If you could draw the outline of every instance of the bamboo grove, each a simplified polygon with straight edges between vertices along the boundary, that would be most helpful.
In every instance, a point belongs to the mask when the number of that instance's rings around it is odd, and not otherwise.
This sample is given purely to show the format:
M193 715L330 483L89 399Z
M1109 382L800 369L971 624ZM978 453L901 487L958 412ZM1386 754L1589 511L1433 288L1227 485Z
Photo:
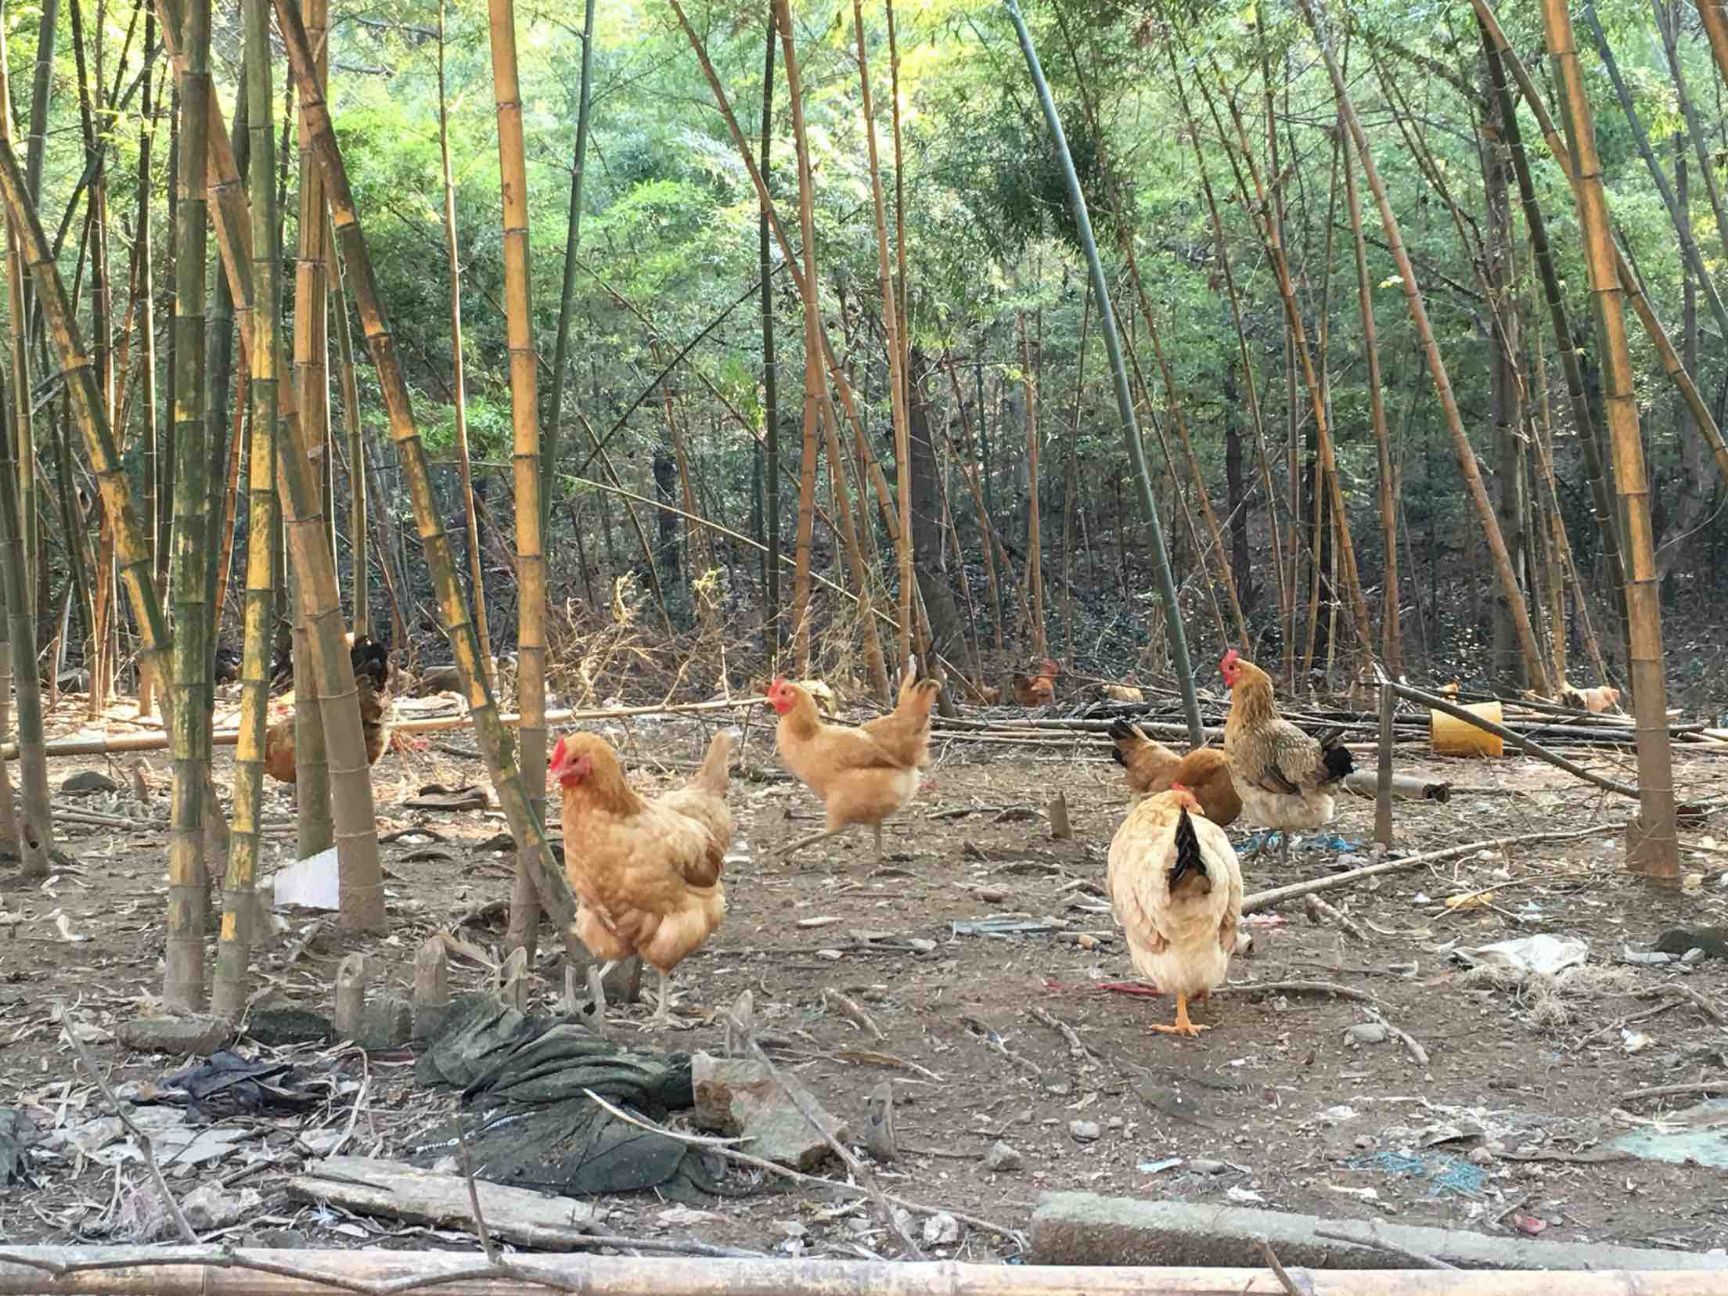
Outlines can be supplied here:
M344 925L374 931L386 923L376 808L348 650L351 632L385 640L403 670L452 660L518 854L509 942L532 948L542 912L565 929L575 906L544 832L547 695L740 691L775 670L835 675L883 697L901 660L919 653L974 703L1047 656L1073 677L1175 681L1187 693L1228 645L1275 664L1286 687L1350 689L1406 673L1555 695L1571 682L1623 685L1637 714L1642 811L1630 859L1658 876L1673 871L1674 809L1666 740L1668 690L1707 681L1715 607L1727 501L1728 265L1728 16L1718 0L1353 5L1294 0L1222 8L953 0L547 6L536 0L416 0L378 12L332 0L45 0L0 22L0 180L6 259L0 449L0 725L16 729L0 817L27 879L46 874L54 824L45 729L131 700L166 728L172 767L164 1001L177 1008L244 1009L254 884L266 862L264 749L273 685L295 692L295 853L338 852ZM238 702L233 762L215 756L215 714Z

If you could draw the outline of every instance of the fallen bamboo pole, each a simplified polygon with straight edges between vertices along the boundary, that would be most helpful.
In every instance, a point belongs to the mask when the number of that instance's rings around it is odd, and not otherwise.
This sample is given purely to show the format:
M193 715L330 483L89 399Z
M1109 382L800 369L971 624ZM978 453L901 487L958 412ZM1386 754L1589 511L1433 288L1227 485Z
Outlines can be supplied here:
M720 700L698 703L651 705L631 707L547 711L545 718L548 724L667 715L687 715L740 709L766 705L766 698L753 696L729 700ZM164 749L168 744L167 736L159 730L135 733L55 740L46 744L48 756L104 755ZM424 733L460 729L471 723L467 711L451 715L391 720L391 730L396 733ZM237 740L237 730L226 729L213 732L213 744L233 746ZM0 761L17 759L17 743L0 744ZM500 716L505 726L515 728L521 720L519 714L507 713Z
M1381 862L1344 872L1251 894L1243 898L1242 913L1248 914L1315 893L1340 888L1371 877L1461 858L1486 850L1496 850L1511 846L1572 840L1604 832L1622 830L1624 824L1610 821L1579 830L1545 832L1474 841L1436 851Z
M953 1261L917 1263L874 1261L707 1259L573 1255L517 1255L495 1264L464 1253L389 1251L276 1251L206 1247L19 1247L0 1252L0 1296L334 1296L338 1293L383 1296L414 1289L460 1296L516 1296L537 1289L597 1296L657 1296L669 1290L684 1296L819 1296L824 1293L870 1291L887 1296L1257 1296L1276 1296L1291 1289L1269 1269L1233 1268L969 1264ZM1556 1275L1539 1271L1425 1270L1293 1270L1312 1296L1550 1296ZM1568 1272L1561 1285L1569 1296L1728 1296L1728 1271L1703 1267L1673 1270Z
M1625 783L1597 774L1554 752L1506 726L1477 715L1443 698L1395 681L1384 680L1384 684L1406 700L1427 706L1487 732L1494 734L1518 747L1527 754L1550 764L1594 785L1636 799L1640 796L1638 789Z

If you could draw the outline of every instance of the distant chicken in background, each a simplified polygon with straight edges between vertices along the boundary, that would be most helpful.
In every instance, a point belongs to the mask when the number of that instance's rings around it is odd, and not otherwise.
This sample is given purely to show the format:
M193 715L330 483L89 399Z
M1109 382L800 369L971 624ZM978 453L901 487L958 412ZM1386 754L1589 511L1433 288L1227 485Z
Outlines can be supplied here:
M1619 689L1607 685L1585 689L1579 689L1569 684L1563 684L1558 698L1563 705L1593 714L1620 712L1619 701L1621 694Z
M1203 998L1224 981L1234 950L1244 887L1236 854L1223 830L1205 818L1191 791L1178 784L1135 805L1113 839L1108 854L1107 887L1114 913L1125 934L1134 968L1176 999L1176 1019L1172 1025L1153 1025L1156 1032L1192 1037L1209 1028L1192 1023L1187 1013L1190 998Z
M390 671L389 650L367 635L351 636L350 656L355 676L357 697L368 764L376 764L390 743L388 686ZM292 712L270 725L266 733L264 758L265 770L276 781L287 784L296 783L294 716Z
M1054 703L1054 680L1060 672L1059 664L1047 658L1042 663L1039 672L1034 675L1014 675L1011 682L1013 701L1023 708L1045 707Z
M1288 862L1291 832L1314 830L1330 822L1335 812L1334 787L1354 770L1353 758L1336 730L1317 740L1278 715L1270 677L1232 648L1221 659L1220 670L1231 691L1231 704L1225 728L1224 748L1245 813L1258 825L1279 832L1283 859Z
M1178 784L1191 790L1208 820L1222 828L1232 824L1242 811L1242 800L1236 789L1224 751L1202 746L1181 757L1166 745L1151 738L1124 718L1117 718L1110 727L1115 761L1124 767L1125 779L1131 792L1141 795L1159 794Z

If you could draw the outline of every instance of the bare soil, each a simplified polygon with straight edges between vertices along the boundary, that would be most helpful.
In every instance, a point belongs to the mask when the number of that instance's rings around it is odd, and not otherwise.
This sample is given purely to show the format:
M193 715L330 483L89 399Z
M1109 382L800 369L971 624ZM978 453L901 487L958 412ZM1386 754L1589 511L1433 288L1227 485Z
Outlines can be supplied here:
M1105 852L1126 801L1101 740L1022 747L941 740L918 803L887 831L888 858L876 865L864 832L777 860L774 849L818 825L815 798L775 770L771 731L754 715L732 795L737 822L726 925L675 976L676 1011L694 1024L641 1041L674 1050L721 1049L723 1010L750 988L761 1033L827 1108L856 1121L870 1089L892 1080L901 1158L875 1172L889 1192L1023 1230L1041 1192L1057 1189L1250 1204L1322 1214L1692 1249L1728 1245L1728 1203L1719 1169L1629 1159L1608 1149L1613 1138L1699 1099L1627 1100L1642 1086L1728 1079L1728 1032L1704 1010L1728 1011L1728 963L1631 967L1607 991L1553 1001L1471 981L1452 951L1537 932L1583 937L1602 968L1675 926L1728 926L1728 878L1720 815L1684 836L1688 889L1666 895L1623 873L1617 832L1387 875L1328 896L1360 924L1366 940L1307 920L1299 903L1252 921L1253 950L1233 964L1231 982L1327 981L1365 992L1428 1053L1422 1066L1397 1042L1353 1044L1346 1031L1373 1018L1369 1005L1314 993L1219 994L1195 1012L1211 1031L1179 1041L1147 1029L1171 1015L1171 1002L1101 988L1134 976L1102 896ZM39 886L0 871L0 1104L21 1104L44 1130L100 1115L103 1101L60 1037L63 1021L78 1021L115 1083L161 1077L181 1061L127 1054L109 1035L115 1022L145 1012L161 977L167 762L157 753L153 804L138 806L125 765L96 758L55 762L55 784L81 767L109 770L124 790L56 802L139 822L133 829L63 823L60 839L72 861ZM328 1011L336 962L362 948L405 987L418 941L443 928L497 957L510 856L479 845L504 829L496 813L429 814L401 808L424 784L484 782L469 736L456 731L418 755L387 755L374 772L382 832L421 824L437 834L385 846L392 928L383 938L348 938L328 919L299 915L258 960L271 998ZM297 1060L337 1082L326 1105L299 1118L233 1117L249 1134L228 1158L172 1180L180 1193L208 1178L262 1194L260 1211L220 1236L267 1245L473 1245L469 1239L292 1203L281 1187L328 1129L352 1129L345 1152L386 1156L453 1103L413 1085L410 1054L304 1049ZM1396 846L1404 851L1625 818L1631 805L1527 760L1448 762L1406 746L1399 768L1453 780L1451 803L1399 803ZM903 1254L871 1209L813 1188L771 1185L691 1210L645 1194L606 1201L611 1231L818 1255ZM161 1224L141 1165L38 1156L39 1189L0 1191L0 1237L12 1241L124 1241ZM1287 871L1273 851L1243 862L1250 891L1366 861L1373 806L1344 797L1333 841L1298 850ZM648 718L610 727L637 779L665 785L698 756L707 731L694 721ZM1728 789L1728 760L1682 751L1676 777L1685 800L1720 803ZM977 1259L1016 1255L1012 1240L969 1226L934 1253ZM954 924L1003 915L1045 922L1050 929L1011 936L956 935ZM292 856L291 803L273 788L271 865ZM546 933L535 984L543 1002L562 990L562 957ZM1075 837L1052 840L1045 811L1057 790L1065 794ZM862 1004L881 1038L824 1002L826 988ZM999 1139L1020 1152L1022 1168L992 1173L982 1158ZM458 989L485 985L490 967L458 961ZM1587 763L1631 775L1629 755L1594 752ZM648 1017L648 1004L614 1009L616 1027ZM1704 999L1656 994L1675 985Z

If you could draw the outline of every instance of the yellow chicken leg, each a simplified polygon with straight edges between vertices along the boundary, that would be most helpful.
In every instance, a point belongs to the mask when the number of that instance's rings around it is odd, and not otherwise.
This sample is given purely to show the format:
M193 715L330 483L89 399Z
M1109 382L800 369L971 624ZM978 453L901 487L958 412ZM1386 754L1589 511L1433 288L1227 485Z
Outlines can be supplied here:
M1176 997L1177 1001L1177 1010L1176 1021L1172 1025L1154 1024L1151 1029L1156 1032L1192 1038L1211 1027L1192 1022L1188 1015L1188 995L1179 993Z

